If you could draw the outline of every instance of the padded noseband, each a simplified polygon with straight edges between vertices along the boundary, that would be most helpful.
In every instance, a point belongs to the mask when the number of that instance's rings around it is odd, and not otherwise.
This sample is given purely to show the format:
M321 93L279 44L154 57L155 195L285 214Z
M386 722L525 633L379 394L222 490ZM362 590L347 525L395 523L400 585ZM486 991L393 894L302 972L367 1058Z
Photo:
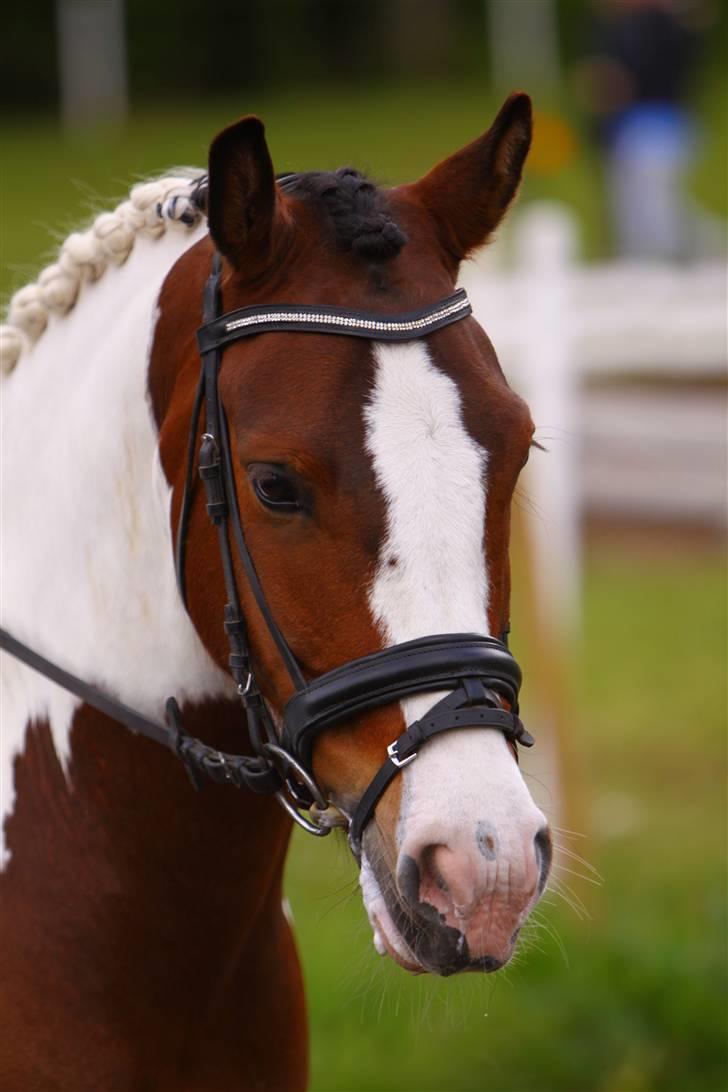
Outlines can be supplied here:
M500 692L512 708L517 709L517 697L521 678L520 669L506 648L498 640L473 634L430 636L391 647L345 664L315 679L292 696L285 708L282 741L305 765L310 765L313 740L322 730L370 709L397 701L414 694L457 686L463 678L487 680L489 687Z
M410 725L388 748L388 758L364 793L350 823L350 841L359 852L362 833L386 787L397 773L416 757L420 747L435 734L454 728L499 728L511 742L530 746L533 742L517 715L521 671L503 643L495 639L474 634L445 634L403 643L350 662L316 679L293 695L285 707L281 743L306 768L311 769L313 743L320 732L359 714L418 693L452 690L426 716ZM499 702L504 701L510 708L505 710Z

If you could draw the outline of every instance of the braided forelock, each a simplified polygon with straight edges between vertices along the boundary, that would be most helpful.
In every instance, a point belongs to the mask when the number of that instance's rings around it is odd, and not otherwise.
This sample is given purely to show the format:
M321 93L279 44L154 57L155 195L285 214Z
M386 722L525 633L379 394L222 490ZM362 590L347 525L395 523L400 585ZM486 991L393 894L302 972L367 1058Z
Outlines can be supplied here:
M390 259L397 255L407 241L407 237L389 214L384 193L370 180L353 168L344 167L332 172L311 172L298 175L286 186L287 192L298 196L315 198L322 204L330 219L337 242L342 247L369 261Z

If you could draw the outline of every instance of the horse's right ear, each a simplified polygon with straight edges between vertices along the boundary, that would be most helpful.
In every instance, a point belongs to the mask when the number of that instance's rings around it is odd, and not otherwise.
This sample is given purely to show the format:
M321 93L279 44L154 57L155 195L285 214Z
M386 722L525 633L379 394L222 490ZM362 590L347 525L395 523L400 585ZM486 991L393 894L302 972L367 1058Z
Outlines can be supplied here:
M256 116L247 116L220 132L211 143L209 154L208 217L210 235L218 250L237 268L255 273L266 266L273 246L278 208L278 199L273 166L265 139L263 123Z

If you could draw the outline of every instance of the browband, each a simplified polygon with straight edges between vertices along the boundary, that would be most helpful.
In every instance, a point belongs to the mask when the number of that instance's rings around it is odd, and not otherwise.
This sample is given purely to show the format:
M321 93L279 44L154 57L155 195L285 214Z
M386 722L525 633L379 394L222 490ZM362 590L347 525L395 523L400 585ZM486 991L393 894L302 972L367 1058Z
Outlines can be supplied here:
M219 349L238 339L260 333L278 331L298 331L344 335L383 341L405 341L426 335L460 320L473 312L464 289L459 289L450 296L417 311L401 313L391 317L381 314L323 305L276 304L247 307L232 311L205 323L197 332L199 350L203 354L213 349Z

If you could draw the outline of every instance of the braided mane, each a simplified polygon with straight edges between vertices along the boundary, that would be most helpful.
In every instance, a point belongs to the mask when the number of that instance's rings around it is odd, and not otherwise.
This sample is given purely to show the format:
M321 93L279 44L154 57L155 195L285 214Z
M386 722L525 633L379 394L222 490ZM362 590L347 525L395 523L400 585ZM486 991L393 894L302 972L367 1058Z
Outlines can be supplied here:
M109 265L120 265L128 258L138 234L155 239L163 235L169 226L191 232L203 214L196 199L199 170L188 169L176 174L141 183L133 187L128 198L112 211L99 214L88 230L71 234L62 245L56 261L42 270L36 282L23 287L11 297L5 325L0 325L0 369L5 375L12 371L21 356L40 336L46 328L50 315L64 315L74 307L84 283L98 280Z

